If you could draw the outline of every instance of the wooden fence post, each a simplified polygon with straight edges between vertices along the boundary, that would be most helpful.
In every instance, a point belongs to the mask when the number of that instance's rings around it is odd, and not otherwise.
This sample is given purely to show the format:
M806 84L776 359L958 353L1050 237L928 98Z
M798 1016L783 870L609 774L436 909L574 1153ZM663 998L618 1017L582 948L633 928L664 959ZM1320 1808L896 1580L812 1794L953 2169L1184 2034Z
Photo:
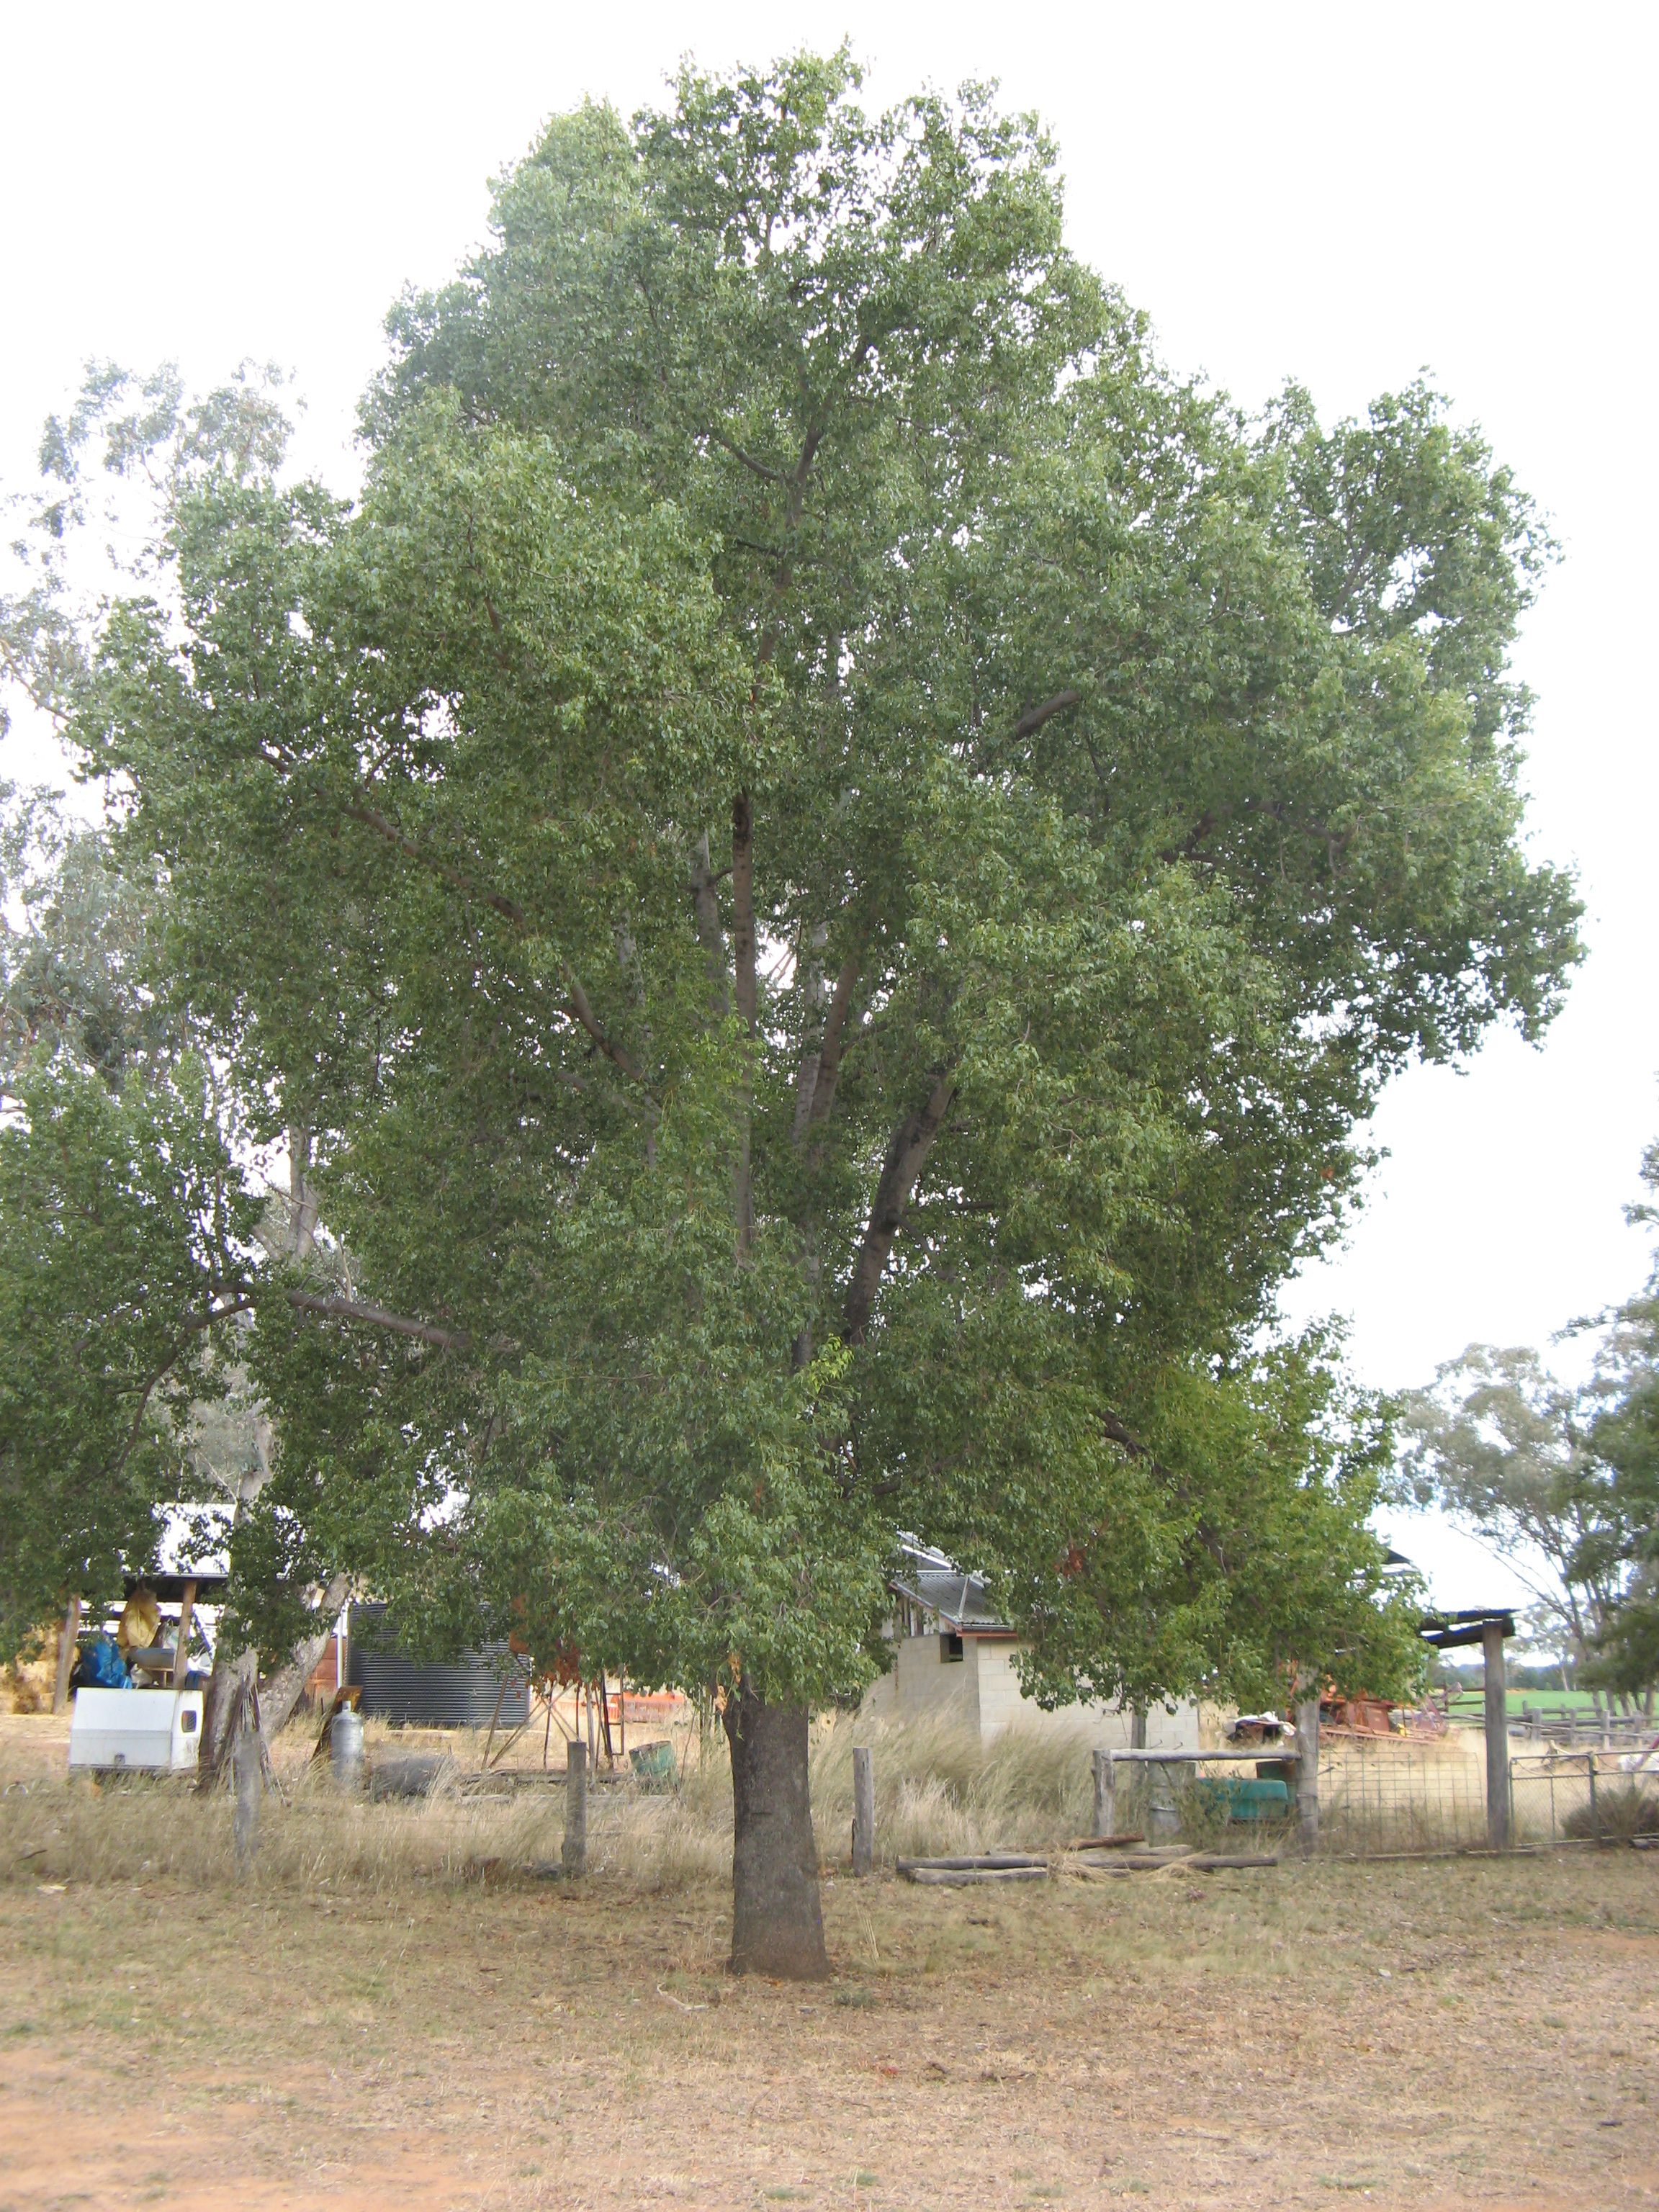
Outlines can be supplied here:
M1297 1813L1299 1845L1303 1851L1310 1856L1317 1850L1320 1826L1319 1769L1320 1702L1316 1686L1312 1694L1298 1701L1296 1710L1297 1764Z
M234 1802L233 1832L238 1874L245 1876L250 1869L257 1846L263 1779L264 1753L256 1720L248 1700L244 1699L239 1717L233 1754Z
M68 1707L69 1680L73 1662L81 1618L82 1601L77 1592L70 1597L60 1638L52 1709L54 1714L60 1714Z
M586 1837L586 1790L588 1746L579 1735L568 1744L567 1753L567 1810L562 1856L564 1872L568 1878L585 1875Z
M872 1752L867 1748L854 1748L852 1754L854 1814L852 1837L852 1871L855 1876L867 1875L872 1872L875 1822Z
M1115 1756L1109 1750L1096 1749L1092 1754L1093 1784L1093 1835L1104 1837L1115 1833Z
M1493 1850L1507 1850L1510 1841L1510 1811L1505 1674L1503 1625L1498 1620L1487 1620L1482 1629L1488 1844Z

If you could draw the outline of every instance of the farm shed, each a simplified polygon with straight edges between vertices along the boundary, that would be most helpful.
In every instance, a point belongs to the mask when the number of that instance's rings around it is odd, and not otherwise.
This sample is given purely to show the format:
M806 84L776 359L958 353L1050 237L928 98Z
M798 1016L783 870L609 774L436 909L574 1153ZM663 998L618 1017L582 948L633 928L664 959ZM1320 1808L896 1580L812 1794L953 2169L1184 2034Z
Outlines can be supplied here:
M1135 1742L1153 1747L1193 1749L1200 1744L1197 1705L1184 1701L1171 1712L1160 1706L1139 1716L1121 1706L1093 1701L1047 1712L1024 1695L1015 1665L1021 1644L1014 1629L997 1616L979 1579L933 1548L907 1539L902 1545L904 1565L890 1585L895 1604L887 1626L893 1664L866 1694L862 1711L875 1718L955 1718L988 1744L1016 1723L1023 1729L1085 1729L1100 1748L1127 1748Z
M362 1690L360 1709L364 1715L400 1723L440 1727L517 1727L528 1722L531 1686L525 1669L514 1663L505 1642L463 1654L453 1662L429 1662L410 1659L392 1638L384 1604L354 1604L349 1612L346 1681Z

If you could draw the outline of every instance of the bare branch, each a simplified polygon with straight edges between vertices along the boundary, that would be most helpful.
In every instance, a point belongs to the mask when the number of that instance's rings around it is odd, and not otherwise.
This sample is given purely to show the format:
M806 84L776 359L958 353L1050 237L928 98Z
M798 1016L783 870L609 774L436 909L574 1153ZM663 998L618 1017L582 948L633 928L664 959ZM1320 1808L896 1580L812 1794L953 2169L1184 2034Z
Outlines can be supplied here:
M597 1050L630 1079L644 1085L646 1077L629 1053L610 1038L599 1025L583 988L573 972L567 967L566 976L571 1012L590 1036Z
M843 1319L843 1337L851 1345L864 1341L878 1289L908 1203L955 1097L955 1070L947 1068L938 1074L926 1106L904 1118L890 1143L864 1238L848 1292Z
M711 441L762 480L786 485L791 479L786 472L755 459L718 430L710 428L707 434Z
M847 955L837 976L826 1018L823 1041L820 1048L807 1125L809 1130L818 1128L828 1117L834 1103L842 1053L846 1024L861 969L863 946L861 943Z
M361 803L345 805L343 811L348 817L367 826L410 859L436 874L449 885L480 900L520 930L527 927L526 912L517 902L483 885L465 872L429 852L379 810Z
M447 1329L400 1316L376 1305L343 1297L324 1297L292 1289L286 1293L288 1303L295 1310L328 1318L370 1326L441 1349L464 1352L471 1348L472 1340L469 1332Z
M1016 741L1022 741L1034 735L1050 720L1079 703L1081 694L1074 689L1067 689L1058 693L1049 699L1027 710L1015 723L1013 734Z

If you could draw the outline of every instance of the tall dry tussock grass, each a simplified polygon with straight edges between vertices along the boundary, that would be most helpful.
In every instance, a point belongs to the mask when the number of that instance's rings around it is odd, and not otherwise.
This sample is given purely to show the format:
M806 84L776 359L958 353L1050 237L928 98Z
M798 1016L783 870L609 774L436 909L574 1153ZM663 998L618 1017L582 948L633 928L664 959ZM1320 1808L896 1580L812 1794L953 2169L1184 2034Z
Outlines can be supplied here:
M942 1719L878 1724L842 1718L815 1729L812 1749L812 1796L821 1852L829 1863L848 1856L852 1815L852 1752L860 1746L873 1752L877 1863L890 1863L899 1856L969 1853L996 1849L1042 1850L1087 1832L1093 1810L1087 1729L1050 1726L1013 1727L987 1747L974 1732Z
M971 1734L940 1723L877 1725L843 1717L815 1723L811 1744L812 1788L820 1853L829 1870L849 1855L853 1747L866 1744L875 1753L878 1858L1002 1848L1042 1850L1084 1831L1091 1808L1087 1736L1058 1729L1013 1730L987 1749ZM264 1797L251 1880L264 1887L324 1886L387 1892L412 1882L454 1882L558 1862L563 1838L563 1788L512 1788L504 1779L448 1773L428 1799L377 1801L341 1796L324 1765L307 1765L296 1742L278 1763L279 1793ZM185 1778L124 1777L118 1781L66 1775L9 1785L0 1799L0 1881L100 1883L158 1881L205 1889L238 1880L228 1794L201 1798ZM589 1799L589 1871L594 1878L620 1877L650 1892L729 1877L732 1842L731 1773L724 1741L716 1733L684 1744L678 1790L647 1795L626 1779L597 1785ZM370 1759L414 1747L370 1726Z

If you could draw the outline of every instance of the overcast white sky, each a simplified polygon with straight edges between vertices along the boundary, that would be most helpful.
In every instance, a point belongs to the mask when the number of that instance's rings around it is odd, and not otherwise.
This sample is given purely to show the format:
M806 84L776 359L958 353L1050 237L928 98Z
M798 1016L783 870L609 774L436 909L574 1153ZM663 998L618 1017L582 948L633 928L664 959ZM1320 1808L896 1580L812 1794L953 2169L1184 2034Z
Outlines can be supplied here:
M171 356L202 382L250 355L291 368L308 403L304 458L346 486L352 404L379 360L383 311L404 283L441 280L485 229L488 176L526 149L543 117L592 93L631 111L687 50L711 67L851 36L876 100L974 76L1043 115L1061 146L1073 245L1152 313L1166 357L1255 404L1292 374L1339 415L1427 368L1550 513L1565 553L1522 637L1519 666L1540 696L1529 780L1536 848L1581 870L1591 954L1544 1049L1494 1038L1468 1073L1415 1073L1387 1097L1374 1135L1389 1152L1347 1250L1295 1288L1287 1311L1347 1313L1359 1373L1388 1387L1421 1382L1470 1340L1542 1342L1571 1318L1629 1293L1645 1273L1646 1241L1622 1223L1644 1142L1659 1133L1654 689L1649 676L1656 471L1651 418L1657 10L1644 6L1129 5L732 5L398 4L25 6L0 4L0 477L15 484L29 465L39 427L94 353L139 367ZM1451 1605L1520 1596L1506 1571L1438 1529L1395 1529ZM51 764L26 732L0 748L0 775L33 777Z

